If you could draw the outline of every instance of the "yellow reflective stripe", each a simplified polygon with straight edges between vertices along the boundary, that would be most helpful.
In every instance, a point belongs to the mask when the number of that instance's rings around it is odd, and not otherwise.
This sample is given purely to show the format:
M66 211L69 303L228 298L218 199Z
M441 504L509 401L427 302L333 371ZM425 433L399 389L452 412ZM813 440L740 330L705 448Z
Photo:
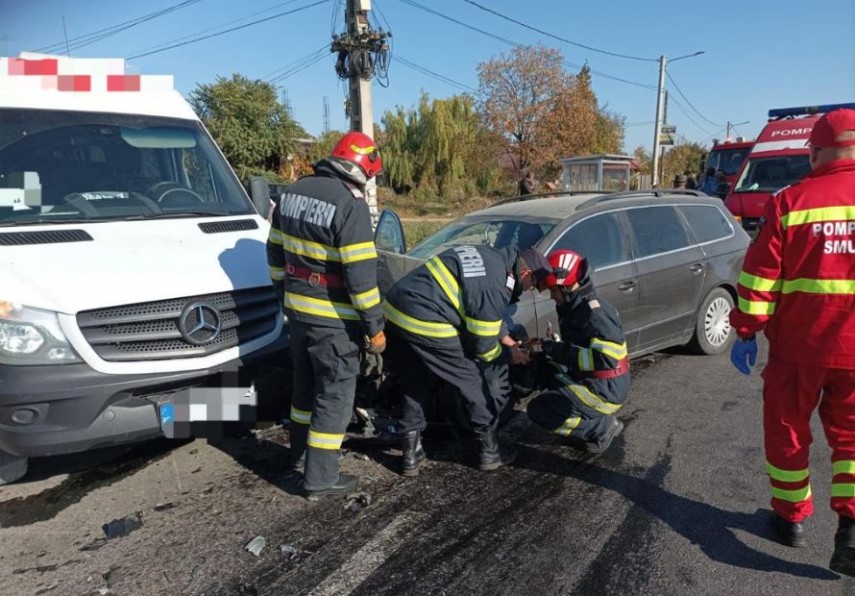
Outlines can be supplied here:
M591 348L599 351L617 360L621 360L627 356L627 349L625 343L620 344L600 339L593 339L591 342Z
M838 484L834 483L836 484L832 484L831 491L831 497L836 497L851 498L855 497L855 484Z
M460 296L460 288L456 279L438 257L433 257L425 263L427 268L444 292L453 306L463 318Z
M284 250L296 254L324 261L341 261L341 256L338 249L319 243L302 239L282 233L283 245Z
M455 327L449 324L429 321L421 321L403 313L398 310L388 302L383 302L383 310L387 319L399 327L414 334L428 337L441 338L449 338L459 336Z
M283 240L281 231L272 227L269 232L268 238L268 242L278 245L283 245Z
M841 279L813 279L802 278L791 280L785 280L782 285L782 293L787 294L795 292L801 292L819 294L839 294L846 295L855 294L855 280Z
M280 267L268 266L269 273L271 280L280 280L284 279L285 275L284 268Z
M494 348L482 354L477 355L477 359L478 358L486 362L490 362L498 357L502 352L501 346L498 343Z
M574 429L578 426L581 421L581 417L571 417L564 421L562 425L554 430L553 431L554 434L558 434L564 436L569 436Z
M773 497L784 501L795 503L807 500L811 495L810 484L800 489L786 490L774 487L772 487L772 493ZM832 486L832 494L834 488Z
M593 370L593 354L591 348L580 348L578 354L578 366L580 370L587 371Z
M841 460L833 462L833 475L842 474L855 474L855 461L849 460Z
M475 318L464 317L467 329L475 335L486 337L490 337L497 336L501 329L502 321L485 321L474 319Z
M344 438L344 434L339 434L323 433L310 429L309 431L307 445L312 447L329 450L337 450L340 448Z
M352 320L359 320L360 318L356 310L349 304L328 301L286 292L283 301L286 307L298 312L329 318Z
M367 310L379 304L381 300L379 291L376 287L372 289L358 294L350 294L351 301L356 308L360 310Z
M768 474L772 479L783 482L798 482L807 479L809 475L809 469L795 470L785 470L778 468L767 462L766 465L766 469Z
M770 315L774 314L776 307L776 302L756 301L750 301L740 296L738 302L739 306L739 310L746 314L755 315Z
M290 420L295 423L307 425L310 424L311 418L311 411L307 411L298 409L292 405L290 412Z
M780 290L782 280L765 278L753 275L746 272L742 271L737 282L741 285L747 288L758 291L772 292Z
M563 389L572 393L582 401L587 406L603 414L613 414L621 408L622 404L614 404L607 402L592 392L585 386L573 383L571 379L565 375L559 375L558 377L564 385Z
M781 217L781 223L783 228L796 225L801 225L816 222L848 220L855 219L855 206L848 205L846 206L836 206L794 211L787 214Z
M369 259L376 259L377 255L375 245L373 241L366 242L348 245L340 247L339 251L342 263L347 264Z

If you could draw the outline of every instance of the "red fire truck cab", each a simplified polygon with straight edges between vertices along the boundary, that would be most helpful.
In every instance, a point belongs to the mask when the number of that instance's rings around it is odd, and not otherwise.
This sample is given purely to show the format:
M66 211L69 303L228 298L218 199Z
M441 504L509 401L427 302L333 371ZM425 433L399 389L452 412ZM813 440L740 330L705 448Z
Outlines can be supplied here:
M726 206L747 231L752 232L756 229L768 200L781 189L798 181L810 172L809 153L807 142L814 124L822 114L840 108L855 108L855 104L837 104L829 105L768 110L769 120L756 140L740 170L725 199Z
M732 187L740 168L744 162L754 144L754 141L745 141L740 136L734 141L725 140L722 143L714 139L713 146L708 155L703 169L705 170L710 167L714 168L716 172L723 171L726 177L727 183Z

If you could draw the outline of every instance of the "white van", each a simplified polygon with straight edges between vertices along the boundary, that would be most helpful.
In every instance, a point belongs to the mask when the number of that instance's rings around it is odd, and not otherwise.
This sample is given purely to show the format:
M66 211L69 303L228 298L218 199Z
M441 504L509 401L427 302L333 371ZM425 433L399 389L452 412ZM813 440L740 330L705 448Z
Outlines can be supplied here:
M179 436L189 420L233 420L254 415L257 379L283 362L287 341L281 311L270 282L264 249L269 228L189 104L173 88L171 77L126 75L123 60L91 60L23 55L19 58L0 58L0 484L14 481L26 472L27 458L79 451L158 436Z

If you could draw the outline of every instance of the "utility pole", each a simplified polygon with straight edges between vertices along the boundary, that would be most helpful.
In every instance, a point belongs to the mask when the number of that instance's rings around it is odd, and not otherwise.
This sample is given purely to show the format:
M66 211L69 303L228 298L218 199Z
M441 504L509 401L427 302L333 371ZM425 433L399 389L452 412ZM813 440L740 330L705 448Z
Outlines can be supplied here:
M659 59L659 75L657 93L656 118L653 148L652 182L653 187L659 183L660 138L663 121L663 97L665 94L665 78L667 58L662 54ZM677 58L671 59L671 62L700 55L705 51L698 51L692 54L681 56Z
M330 118L329 103L328 96L323 96L323 133L327 134L330 130Z
M656 110L653 150L652 178L651 185L655 188L659 183L660 138L663 120L662 119L662 112L666 63L667 61L665 56L661 55L659 59L659 73Z
M387 33L374 31L369 25L368 14L371 9L371 0L347 0L345 19L347 32L332 39L331 51L340 54L335 68L339 76L348 80L349 93L345 111L350 120L350 130L359 131L374 138L372 91L371 83L378 57L389 51L386 42ZM373 178L366 187L366 199L374 221L378 217L376 183Z

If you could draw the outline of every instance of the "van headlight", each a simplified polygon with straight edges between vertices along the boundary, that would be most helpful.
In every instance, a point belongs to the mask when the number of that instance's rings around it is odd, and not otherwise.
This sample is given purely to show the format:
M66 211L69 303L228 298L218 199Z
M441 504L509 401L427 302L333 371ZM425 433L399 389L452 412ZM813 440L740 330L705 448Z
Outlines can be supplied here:
M10 365L29 365L62 364L82 361L68 342L61 329L55 312L32 308L13 303L0 301L0 363Z

